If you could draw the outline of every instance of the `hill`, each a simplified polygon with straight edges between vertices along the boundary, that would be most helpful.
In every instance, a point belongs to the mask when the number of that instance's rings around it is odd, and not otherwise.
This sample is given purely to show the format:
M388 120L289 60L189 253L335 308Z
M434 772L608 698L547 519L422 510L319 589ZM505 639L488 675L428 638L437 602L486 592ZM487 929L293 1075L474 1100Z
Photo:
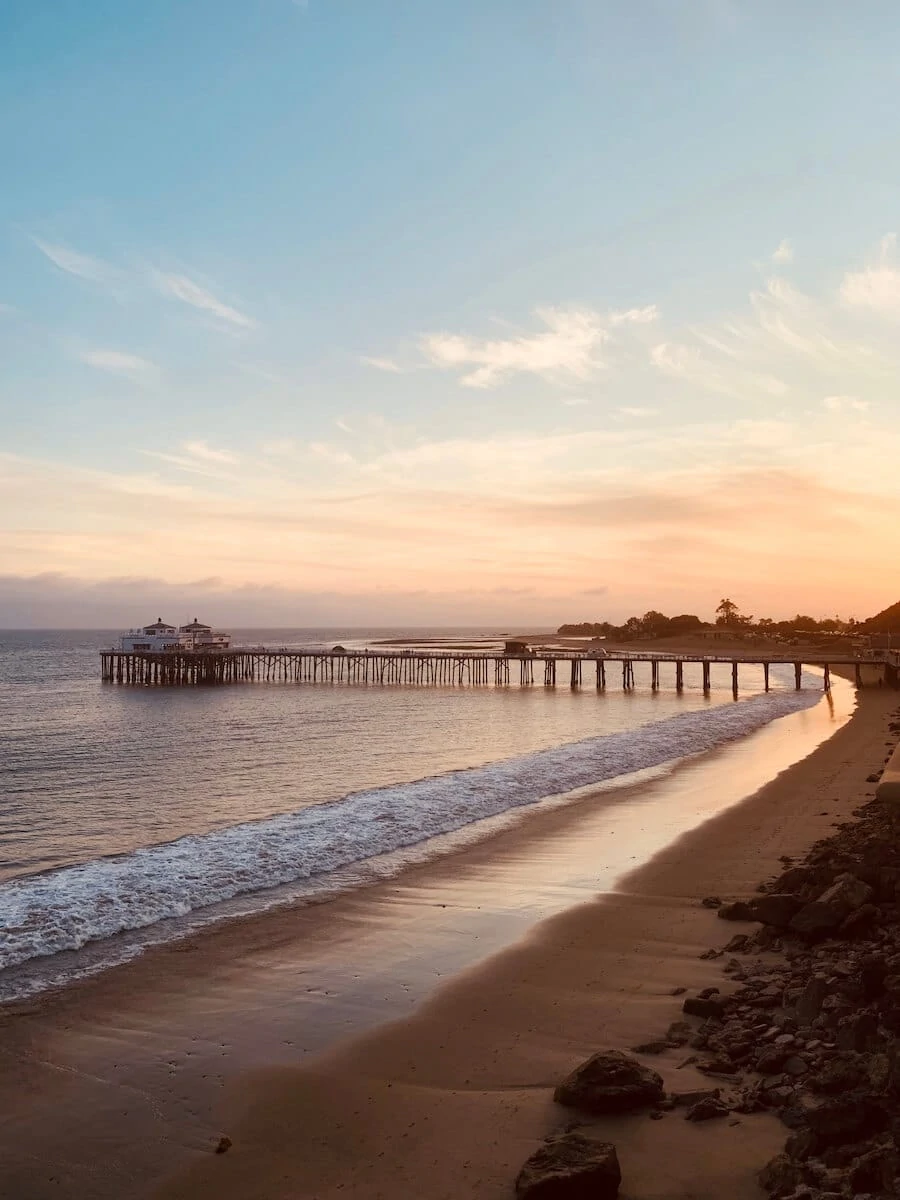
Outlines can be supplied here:
M897 602L864 622L862 628L865 632L882 633L900 631L900 602Z

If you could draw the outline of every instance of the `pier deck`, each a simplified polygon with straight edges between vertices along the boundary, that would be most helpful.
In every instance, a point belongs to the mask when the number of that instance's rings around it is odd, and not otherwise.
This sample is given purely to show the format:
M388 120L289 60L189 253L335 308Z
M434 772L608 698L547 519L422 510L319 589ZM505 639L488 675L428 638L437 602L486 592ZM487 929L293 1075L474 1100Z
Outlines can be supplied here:
M686 686L685 669L690 667L704 691L711 691L714 666L729 665L731 687L737 693L741 665L762 668L765 690L769 690L772 666L790 666L796 688L802 687L802 665L817 666L823 673L823 687L828 690L833 667L851 667L857 688L868 682L898 686L897 655L888 660L843 657L737 656L654 654L620 654L600 657L576 652L508 654L497 651L475 652L369 650L363 651L335 651L238 648L224 651L101 652L101 676L104 682L144 686L189 686L260 682L392 685L531 685L540 681L544 686L594 684L599 690L617 682L626 691L636 687L635 667L640 663L650 668L639 671L641 684L655 691L665 686L680 691Z

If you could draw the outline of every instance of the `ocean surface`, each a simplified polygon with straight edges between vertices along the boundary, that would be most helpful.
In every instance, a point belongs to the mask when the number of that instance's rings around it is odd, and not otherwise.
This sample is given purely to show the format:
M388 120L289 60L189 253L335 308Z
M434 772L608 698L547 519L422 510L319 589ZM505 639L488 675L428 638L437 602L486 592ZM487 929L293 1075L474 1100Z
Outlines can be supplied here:
M821 699L821 679L811 676L797 693L791 670L773 669L771 693L762 692L762 672L742 666L740 697L733 699L729 666L714 667L712 694L702 693L699 669L686 668L685 691L649 689L649 664L635 664L636 690L623 693L612 670L608 689L559 687L365 686L258 683L209 688L133 688L100 683L98 651L114 644L115 632L0 632L0 999L21 995L131 956L145 946L216 920L302 897L318 898L387 874L488 831L496 822L548 801L670 769L684 757L710 751ZM287 647L374 646L382 638L444 638L449 642L504 636L492 630L295 630L234 630L235 643Z

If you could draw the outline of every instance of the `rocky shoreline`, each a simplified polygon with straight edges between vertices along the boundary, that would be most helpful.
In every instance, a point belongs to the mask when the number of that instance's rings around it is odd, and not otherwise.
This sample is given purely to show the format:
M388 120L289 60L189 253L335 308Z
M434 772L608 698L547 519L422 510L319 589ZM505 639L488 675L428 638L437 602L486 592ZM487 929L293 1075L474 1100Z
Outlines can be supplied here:
M785 859L783 873L759 886L756 897L745 901L703 900L725 920L757 923L702 957L722 960L723 984L684 998L682 1015L660 1038L633 1047L630 1055L614 1049L593 1055L556 1088L555 1100L586 1114L644 1111L658 1121L683 1108L686 1120L739 1122L748 1114L764 1111L776 1114L785 1127L785 1149L759 1171L760 1187L777 1200L881 1200L900 1195L900 834L886 806L872 799L798 862ZM587 1196L600 1200L617 1196L622 1175L613 1144L591 1137L589 1129L575 1121L568 1130L549 1139L526 1163L516 1182L516 1195L532 1200ZM640 1059L675 1052L684 1054L677 1066L691 1066L710 1079L709 1089L666 1094L661 1076ZM895 743L900 732L900 710L888 726Z

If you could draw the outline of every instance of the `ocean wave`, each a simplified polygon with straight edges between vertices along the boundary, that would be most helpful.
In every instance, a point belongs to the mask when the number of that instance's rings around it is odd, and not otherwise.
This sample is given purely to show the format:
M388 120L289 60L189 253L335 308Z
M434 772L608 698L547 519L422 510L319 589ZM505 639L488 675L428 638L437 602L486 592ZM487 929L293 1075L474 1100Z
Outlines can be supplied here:
M0 969L14 967L31 959L74 950L129 930L138 930L248 894L304 880L327 879L332 872L416 845L515 809L716 748L756 730L772 720L817 703L820 691L777 691L727 705L681 714L629 731L595 737L476 768L460 770L406 784L352 793L338 800L265 819L14 880L0 886Z

